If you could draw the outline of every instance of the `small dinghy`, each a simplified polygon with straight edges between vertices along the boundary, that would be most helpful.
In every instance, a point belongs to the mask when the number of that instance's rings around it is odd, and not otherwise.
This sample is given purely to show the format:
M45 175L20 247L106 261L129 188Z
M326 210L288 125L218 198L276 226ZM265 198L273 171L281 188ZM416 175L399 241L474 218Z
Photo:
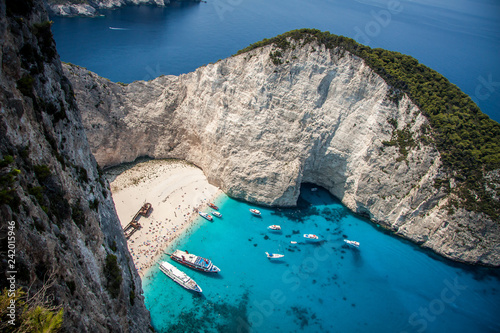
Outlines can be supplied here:
M275 231L281 231L281 226L277 225L271 225L267 227L269 228L268 229Z

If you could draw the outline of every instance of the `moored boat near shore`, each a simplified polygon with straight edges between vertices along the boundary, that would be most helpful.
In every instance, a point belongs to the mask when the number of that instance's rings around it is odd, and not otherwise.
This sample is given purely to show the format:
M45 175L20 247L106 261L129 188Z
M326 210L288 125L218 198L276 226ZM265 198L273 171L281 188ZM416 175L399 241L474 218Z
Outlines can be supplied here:
M210 221L213 221L213 217L207 213L201 212L199 212L199 215L206 219Z
M222 214L220 212L214 211L213 210L212 215L213 215L220 218L222 217Z
M261 212L259 210L255 209L250 209L249 211L253 214L257 216L261 216Z
M163 272L169 277L177 283L186 289L189 290L201 293L202 291L201 287L192 279L188 275L181 271L171 264L163 261L159 264L159 269Z
M219 207L212 203L208 203L208 206L212 208L212 209L219 210Z
M195 269L206 272L216 273L220 272L220 269L212 263L212 261L202 257L192 254L191 254L186 251L177 250L171 254L171 259L179 263L189 267Z

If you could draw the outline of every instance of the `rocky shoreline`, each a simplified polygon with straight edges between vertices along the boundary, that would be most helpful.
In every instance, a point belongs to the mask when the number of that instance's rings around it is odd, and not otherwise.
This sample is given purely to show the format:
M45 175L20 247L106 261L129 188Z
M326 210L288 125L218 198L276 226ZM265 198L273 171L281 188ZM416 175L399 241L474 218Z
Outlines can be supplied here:
M130 5L149 5L161 7L164 7L176 1L164 0L68 0L64 1L52 0L46 0L46 5L47 9L51 15L72 17L76 16L91 17L101 16L100 10L105 9L112 9ZM180 1L200 2L200 0L176 0Z

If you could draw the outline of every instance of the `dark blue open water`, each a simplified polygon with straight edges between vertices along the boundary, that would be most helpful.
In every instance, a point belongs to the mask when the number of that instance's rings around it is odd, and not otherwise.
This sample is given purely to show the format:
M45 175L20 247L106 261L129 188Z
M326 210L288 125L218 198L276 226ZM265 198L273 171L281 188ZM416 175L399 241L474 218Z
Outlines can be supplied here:
M315 28L354 38L358 41L373 47L380 47L412 55L424 64L440 72L472 97L482 110L495 120L500 121L500 1L494 0L343 0L208 0L208 3L185 3L165 8L147 7L130 7L105 12L105 18L54 18L53 30L61 59L87 68L114 81L130 82L135 80L152 79L162 74L177 74L189 72L204 64L225 58L252 43L293 29L304 28Z
M223 271L217 276L207 275L181 267L201 285L204 291L202 296L189 293L155 269L143 281L147 306L150 310L154 327L160 332L295 332L500 332L500 284L497 271L453 264L387 233L368 222L353 215L324 191L313 192L307 187L302 191L304 200L300 209L282 211L263 209L263 218L251 217L246 204L222 196L218 202L225 217L211 223L200 219L194 228L169 249L179 248L211 258ZM148 80L163 74L177 74L189 72L202 65L231 55L253 42L297 28L315 28L354 38L362 43L410 54L426 65L440 72L470 95L491 118L500 121L500 2L496 0L407 0L399 2L379 0L209 0L209 3L186 3L165 8L131 7L105 12L105 18L54 18L53 30L62 60L80 65L114 81ZM316 233L324 240L318 244L306 244L300 236L304 233ZM280 248L286 256L281 262L269 262L264 251L277 252ZM359 250L344 247L344 237L362 242ZM271 233L265 228L272 224L281 224L283 233ZM293 240L299 242L295 247L289 243Z
M469 267L444 261L410 243L388 234L369 222L350 214L343 205L323 190L311 191L311 186L303 185L302 198L298 209L262 209L262 218L252 216L249 211L252 206L223 196L216 202L224 216L211 222L199 218L196 227L169 248L167 252L180 249L210 258L222 271L218 274L206 274L185 267L165 258L192 277L203 288L203 295L194 294L185 290L155 268L143 279L147 307L150 311L155 329L160 332L433 332L499 332L500 296L500 280L490 270ZM315 244L304 241L303 233L313 233L321 236L321 242ZM280 261L271 261L265 256L266 252L282 252L286 256ZM360 241L360 249L348 248L342 240L346 238ZM271 232L266 228L274 223L282 226L282 233Z

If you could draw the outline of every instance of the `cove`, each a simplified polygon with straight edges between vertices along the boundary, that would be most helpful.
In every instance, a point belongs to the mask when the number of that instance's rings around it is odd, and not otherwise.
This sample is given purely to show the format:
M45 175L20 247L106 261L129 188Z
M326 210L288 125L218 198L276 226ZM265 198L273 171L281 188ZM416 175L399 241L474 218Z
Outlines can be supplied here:
M199 218L191 232L178 239L166 252L182 249L211 259L221 270L220 274L211 275L192 270L174 262L165 255L163 259L172 263L192 277L203 289L203 295L190 293L169 279L154 266L143 280L147 307L150 311L154 328L160 332L341 332L345 331L360 332L496 332L500 330L497 320L500 309L498 301L500 286L498 270L462 265L445 260L387 232L368 221L352 214L325 190L312 191L313 185L302 185L298 207L293 209L261 208L262 217L255 217L248 212L252 205L222 196L215 202L224 216L211 222ZM307 243L301 235L305 233L314 233L321 237L321 243ZM282 261L270 261L263 252L279 252L286 254ZM359 249L347 247L344 242L346 238L361 242ZM282 233L271 232L266 227L275 223L282 227Z

